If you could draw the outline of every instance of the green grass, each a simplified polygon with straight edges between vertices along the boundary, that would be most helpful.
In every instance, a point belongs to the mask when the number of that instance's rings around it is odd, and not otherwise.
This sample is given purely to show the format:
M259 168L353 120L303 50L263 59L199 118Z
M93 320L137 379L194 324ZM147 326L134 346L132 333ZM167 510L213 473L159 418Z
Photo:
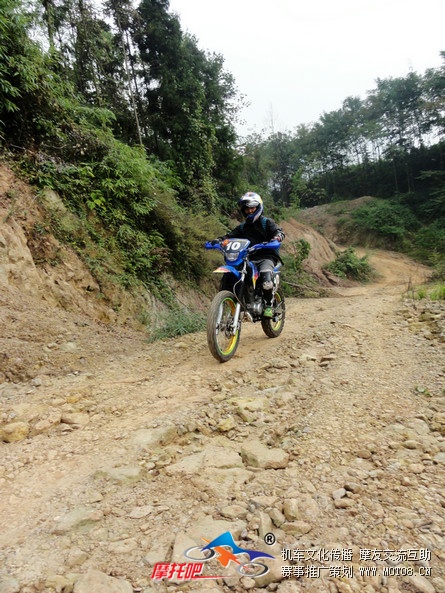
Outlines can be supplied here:
M200 313L185 309L175 308L161 315L160 321L160 325L154 329L149 331L148 342L151 343L159 340L176 337L204 330L206 321L204 316ZM147 327L151 325L150 320L150 316L147 316L146 321Z
M418 288L415 294L415 298L419 300L427 299L434 301L445 301L445 284L440 283L438 284L434 284L430 286L422 286Z

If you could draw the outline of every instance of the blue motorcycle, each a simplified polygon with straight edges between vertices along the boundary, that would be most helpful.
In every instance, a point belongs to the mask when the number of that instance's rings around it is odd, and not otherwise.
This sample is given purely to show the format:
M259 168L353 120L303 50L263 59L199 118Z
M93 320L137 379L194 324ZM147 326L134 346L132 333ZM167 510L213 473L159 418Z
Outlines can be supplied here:
M251 254L265 248L278 250L281 244L277 241L263 243L251 246L249 240L233 238L221 242L205 242L205 248L221 250L224 256L225 265L217 268L214 272L223 274L219 291L212 301L207 318L207 339L210 352L219 362L226 362L234 356L239 343L242 321L260 322L264 333L271 338L278 337L282 332L285 320L285 300L280 284L280 274L281 262L275 267L273 277L273 317L263 317L264 304L261 287L258 281L259 273L254 261L250 259Z

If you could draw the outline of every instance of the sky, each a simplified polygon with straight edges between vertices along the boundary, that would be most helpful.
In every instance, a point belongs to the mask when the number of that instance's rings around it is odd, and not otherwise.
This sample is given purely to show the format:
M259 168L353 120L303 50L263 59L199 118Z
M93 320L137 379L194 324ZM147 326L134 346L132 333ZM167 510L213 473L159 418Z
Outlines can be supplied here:
M292 131L299 125L317 121L323 113L340 109L344 100L351 95L365 99L368 92L376 87L376 78L405 77L411 70L423 75L427 68L438 68L443 62L439 52L445 50L445 0L329 0L170 0L170 11L178 15L183 31L195 35L199 49L223 55L225 69L233 75L238 90L249 104L240 114L244 123L235 126L241 135L265 132Z

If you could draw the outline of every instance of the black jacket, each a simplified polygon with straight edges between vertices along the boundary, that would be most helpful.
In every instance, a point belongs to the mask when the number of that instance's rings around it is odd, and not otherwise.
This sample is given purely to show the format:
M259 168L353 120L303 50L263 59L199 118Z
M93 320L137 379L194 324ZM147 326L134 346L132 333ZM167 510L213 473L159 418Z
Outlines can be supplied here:
M282 241L285 236L283 231L272 219L262 216L253 223L246 222L239 225L222 238L241 238L248 239L252 245L270 241L275 237L280 237ZM281 261L277 250L263 249L252 255L252 259L272 259L275 263Z

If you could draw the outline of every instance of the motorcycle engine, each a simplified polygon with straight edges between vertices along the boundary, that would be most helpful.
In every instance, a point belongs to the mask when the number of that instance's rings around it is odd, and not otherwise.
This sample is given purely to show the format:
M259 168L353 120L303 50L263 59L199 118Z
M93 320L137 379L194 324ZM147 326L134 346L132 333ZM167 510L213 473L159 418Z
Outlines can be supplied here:
M261 316L261 315L263 311L263 304L262 299L260 296L256 296L254 302L250 307L251 311L254 316Z

